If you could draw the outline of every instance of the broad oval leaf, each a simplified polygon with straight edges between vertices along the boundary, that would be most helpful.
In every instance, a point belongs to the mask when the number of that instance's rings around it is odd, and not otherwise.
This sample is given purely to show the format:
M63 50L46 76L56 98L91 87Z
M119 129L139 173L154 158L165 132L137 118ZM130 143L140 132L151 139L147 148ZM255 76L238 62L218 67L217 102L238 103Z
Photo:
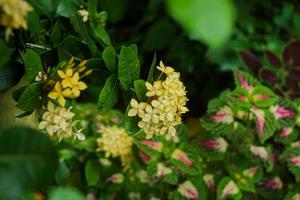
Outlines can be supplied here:
M102 113L106 113L113 108L113 106L117 103L119 94L118 91L118 81L115 75L111 75L106 81L104 86L100 94L97 106L100 112Z
M28 49L27 50L24 56L25 74L28 81L32 82L34 81L36 76L39 73L37 72L43 71L43 67L41 59L39 55L34 50Z
M33 129L25 127L12 127L14 128L0 129L0 172L5 172L9 175L5 177L5 182L0 182L0 194L2 194L2 189L6 187L6 183L8 184L12 181L16 181L14 188L20 187L22 189L30 189L43 187L51 183L54 177L55 171L57 164L57 154L53 144L50 141L47 136ZM0 173L0 181L5 174ZM11 198L3 198L7 200ZM20 197L16 199L21 199Z
M24 91L20 97L18 102L16 106L21 109L25 111L31 111L35 110L38 105L40 101L40 96L43 90L42 90L43 88L41 83L33 83L27 87Z
M138 79L140 76L140 63L136 53L132 48L124 46L122 46L120 53L118 67L118 77L122 86L125 90L127 90L132 86L134 81Z
M193 37L202 41L208 45L213 48L218 48L222 46L229 38L231 34L232 30L234 26L235 14L235 10L232 2L228 0L185 0L186 1L178 0L167 0L167 6L169 11L171 15L176 21L180 23L183 28Z
M88 184L88 185L93 186L91 185L96 185L100 178L100 166L98 162L96 160L90 159L90 161L89 159L85 165L84 174L85 172L85 178Z
M112 46L109 46L105 48L102 54L102 57L106 66L111 72L115 72L117 69L117 54L115 50Z

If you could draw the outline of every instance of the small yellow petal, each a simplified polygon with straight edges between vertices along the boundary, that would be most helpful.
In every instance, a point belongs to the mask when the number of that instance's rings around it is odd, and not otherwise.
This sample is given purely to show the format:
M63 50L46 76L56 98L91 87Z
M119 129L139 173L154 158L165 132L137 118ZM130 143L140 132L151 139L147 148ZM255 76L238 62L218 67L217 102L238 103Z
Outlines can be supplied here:
M71 78L71 82L74 86L75 85L78 83L79 79L79 73L77 72L75 73L74 73L73 77Z
M137 109L133 109L135 108L131 109L128 111L128 116L132 117L137 115Z
M60 106L61 104L62 108L65 104L65 100L63 96L61 95L59 96L58 97L58 102Z
M80 96L80 90L78 88L74 87L72 89L72 93L75 98Z
M64 79L62 82L62 84L63 88L72 87L72 84L69 78L68 79Z
M72 92L71 89L67 88L68 89L63 90L62 95L65 97L70 98L72 96Z
M55 90L59 93L60 93L62 89L61 86L60 82L56 82L55 86Z
M61 70L57 70L57 72L60 78L62 78L62 79L66 77L65 73Z
M57 98L59 94L57 92L53 91L49 93L48 96L48 97L52 99L56 99Z
M73 69L67 69L66 74L66 76L71 77L72 77L73 73Z
M132 98L130 102L131 107L136 108L138 108L139 104L136 100Z
M78 86L79 90L84 90L88 87L87 86L84 82L80 81L79 83L78 81Z

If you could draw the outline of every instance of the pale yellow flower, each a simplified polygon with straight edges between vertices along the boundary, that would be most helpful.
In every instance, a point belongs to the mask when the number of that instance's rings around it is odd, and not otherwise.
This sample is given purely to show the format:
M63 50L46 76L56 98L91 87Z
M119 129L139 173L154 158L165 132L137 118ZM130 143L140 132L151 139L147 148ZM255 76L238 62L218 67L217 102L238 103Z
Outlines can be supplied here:
M133 141L132 137L128 136L124 128L119 127L115 126L110 126L112 127L103 127L101 130L101 137L97 139L98 149L98 150L103 151L105 152L105 156L108 157L120 157L121 159L122 165L124 166L124 170L126 170L130 168L132 157L132 149Z
M146 96L150 97L153 96L157 95L157 96L161 95L163 91L162 90L162 86L161 81L155 81L153 85L151 83L147 82L146 81L145 85L148 90L148 93L147 91Z
M26 30L27 30L27 23L25 19L25 15L26 16L28 12L32 11L32 7L25 1L21 0L0 0L0 4L2 12L3 12L1 16L0 17L0 25L4 26L6 27L5 34L5 38L8 42L10 36L13 35L13 29L17 29L22 28Z
M166 74L169 74L175 71L174 70L172 67L166 66L164 65L162 61L161 60L159 64L161 65L156 67L158 68L157 69Z
M144 130L146 134L146 138L150 138L154 135L161 135L168 134L174 137L176 133L176 128L174 127L181 123L181 114L188 112L186 105L187 100L185 88L183 84L180 80L180 74L174 71L174 69L170 67L165 67L161 61L159 68L166 76L165 80L159 80L154 82L153 84L146 82L145 85L148 91L145 95L148 97L148 101L139 103L134 99L131 100L131 108L128 113L128 116L134 116L138 115L141 119L138 123L138 127Z
M47 132L50 137L58 138L60 142L64 137L67 137L74 136L75 140L77 138L84 141L85 137L81 132L82 130L73 131L76 122L71 119L76 115L74 113L69 110L71 109L67 109L63 107L55 107L53 103L50 100L47 105L47 110L43 113L42 120L39 124L39 129L43 129Z
M139 117L143 117L145 114L144 108L145 109L147 104L143 102L139 103L134 99L131 99L130 103L131 107L131 108L128 112L128 116L132 116L130 117L138 115Z

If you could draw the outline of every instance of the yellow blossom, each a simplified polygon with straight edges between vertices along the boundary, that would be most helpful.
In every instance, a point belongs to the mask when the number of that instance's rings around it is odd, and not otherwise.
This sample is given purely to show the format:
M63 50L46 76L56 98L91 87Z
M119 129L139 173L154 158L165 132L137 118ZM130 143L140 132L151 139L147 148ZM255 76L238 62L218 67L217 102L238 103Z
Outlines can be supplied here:
M79 139L84 140L85 136L81 133L81 130L76 130L78 131L73 132L73 129L76 123L76 122L72 120L75 114L68 109L67 109L63 107L55 107L53 103L50 100L47 105L47 110L43 113L42 120L39 124L39 129L43 129L47 132L50 137L59 138L57 139L61 140L65 137L75 136L73 137Z
M71 95L72 94L70 89L67 89L63 90L60 82L56 82L53 92L52 90L48 95L49 98L54 100L58 99L57 100L60 106L64 106L65 104L65 97L70 97Z
M25 18L28 12L32 10L32 8L26 1L20 0L0 0L0 4L2 12L3 12L1 16L0 17L0 25L1 25L6 27L5 34L5 38L7 41L12 34L13 36L12 30L15 29L24 28L26 31L27 27L27 24Z
M105 152L105 156L108 157L120 157L120 158L125 171L126 170L130 168L132 157L132 150L131 148L133 144L133 140L126 132L123 128L115 126L110 126L112 127L103 127L101 130L101 137L97 139L98 149L98 150L103 151Z
M145 85L148 91L147 91L146 95L148 98L147 102L138 102L134 99L132 99L130 104L131 108L128 113L128 116L132 117L137 115L141 119L138 123L138 127L144 130L146 134L146 138L150 138L154 135L164 135L166 134L174 136L176 133L175 127L181 123L181 114L188 112L186 105L187 100L185 88L183 84L180 80L180 74L170 67L165 67L161 61L160 66L156 67L166 76L165 80L157 80L152 84L146 81Z
M128 116L134 116L138 115L139 117L143 117L145 114L144 108L145 109L147 104L143 102L139 103L134 99L131 99L130 106L131 104L131 108L128 112Z

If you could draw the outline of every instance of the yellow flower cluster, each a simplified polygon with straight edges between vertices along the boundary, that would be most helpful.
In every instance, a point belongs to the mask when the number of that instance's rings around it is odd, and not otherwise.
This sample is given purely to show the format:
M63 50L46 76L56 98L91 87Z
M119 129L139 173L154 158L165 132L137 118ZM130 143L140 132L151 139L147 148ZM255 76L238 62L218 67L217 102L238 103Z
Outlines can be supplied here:
M185 87L180 80L180 73L176 72L172 67L166 66L161 62L157 69L161 71L166 77L164 81L158 80L152 84L148 82L145 83L147 90L146 96L149 98L147 102L139 102L134 99L130 100L131 108L128 112L128 116L132 117L137 115L141 119L138 123L138 127L144 130L146 134L146 138L152 138L153 135L160 135L169 134L174 136L176 132L175 126L179 125L181 122L181 114L186 113L188 110L186 106L187 99L186 94Z
M121 158L122 166L124 167L124 171L130 168L132 157L133 156L132 151L133 139L126 133L125 129L117 126L109 126L105 127L105 125L101 130L102 135L101 136L101 137L97 139L98 149L98 150L106 152L105 153L105 157L119 157Z
M65 104L65 98L75 98L79 97L80 93L81 90L85 90L88 86L82 81L79 80L82 78L88 75L93 71L91 69L86 71L87 67L85 66L88 60L85 60L81 61L77 67L74 67L75 63L74 62L74 58L71 58L69 62L67 64L64 70L57 70L58 75L60 79L55 84L53 89L48 95L49 98L58 101L59 105L63 107Z
M74 125L75 127L76 121L71 120L75 114L68 109L67 109L63 107L55 107L53 103L49 101L47 106L47 110L43 113L42 120L39 124L39 129L43 129L47 131L47 132L50 137L57 138L58 138L60 142L63 138L73 136L78 139L83 140L85 139L85 136L81 133L81 129L75 132L73 132Z
M0 5L3 12L0 19L0 25L1 25L6 27L5 34L5 39L8 40L11 35L13 35L12 29L16 29L22 28L27 29L27 24L25 18L28 12L32 10L32 8L26 1L20 0L0 0Z

